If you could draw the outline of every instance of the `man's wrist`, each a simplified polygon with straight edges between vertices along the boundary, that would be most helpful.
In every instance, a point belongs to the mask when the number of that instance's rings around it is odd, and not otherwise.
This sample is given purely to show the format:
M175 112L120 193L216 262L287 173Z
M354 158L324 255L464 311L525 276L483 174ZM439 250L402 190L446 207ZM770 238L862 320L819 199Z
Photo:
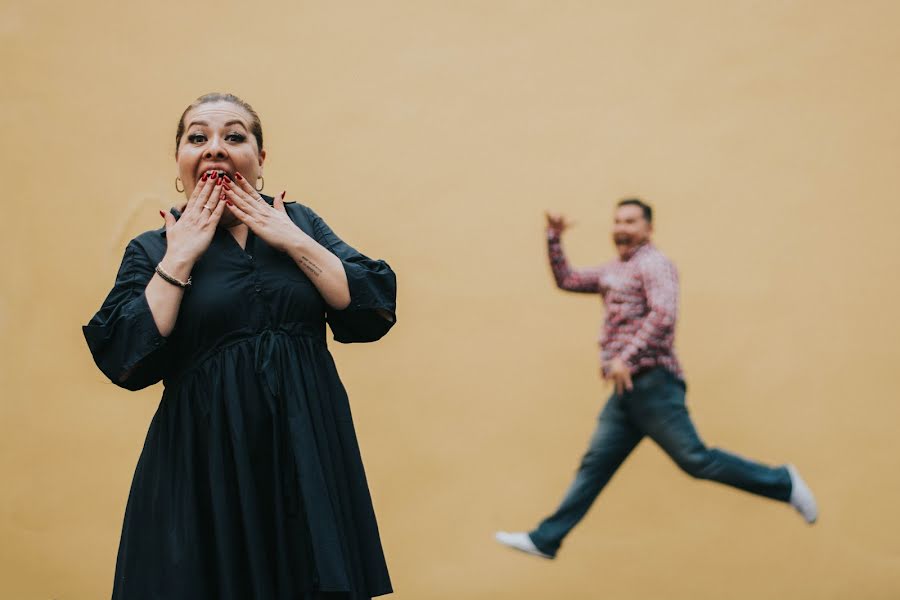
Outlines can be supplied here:
M630 360L624 355L620 355L613 359L612 363L620 363L629 373L633 373L635 369Z

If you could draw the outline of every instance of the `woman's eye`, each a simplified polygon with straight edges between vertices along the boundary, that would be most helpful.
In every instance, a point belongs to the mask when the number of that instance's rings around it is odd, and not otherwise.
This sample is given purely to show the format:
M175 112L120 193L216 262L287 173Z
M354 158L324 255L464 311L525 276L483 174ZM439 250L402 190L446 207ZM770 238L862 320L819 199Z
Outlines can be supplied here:
M245 141L246 137L243 135L239 133L230 133L226 138L227 140L240 143L241 142Z
M206 139L204 135L202 134L197 133L193 133L188 136L188 141L192 143L202 143Z

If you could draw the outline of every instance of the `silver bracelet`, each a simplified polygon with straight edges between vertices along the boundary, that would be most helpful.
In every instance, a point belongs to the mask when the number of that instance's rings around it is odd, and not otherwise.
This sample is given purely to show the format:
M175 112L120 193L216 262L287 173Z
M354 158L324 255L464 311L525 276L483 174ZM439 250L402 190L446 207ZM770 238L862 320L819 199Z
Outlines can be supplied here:
M168 273L162 268L161 263L156 266L155 270L158 275L165 281L171 284L179 287L183 289L189 288L192 284L192 278L193 277L189 276L186 282L181 281L174 277Z

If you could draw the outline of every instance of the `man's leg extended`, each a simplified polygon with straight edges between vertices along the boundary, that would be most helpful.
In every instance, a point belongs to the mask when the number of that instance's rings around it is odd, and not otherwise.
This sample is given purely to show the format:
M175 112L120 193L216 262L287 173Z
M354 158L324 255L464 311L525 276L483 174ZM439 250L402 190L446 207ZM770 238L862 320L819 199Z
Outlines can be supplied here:
M538 549L549 556L555 556L564 538L586 513L600 492L644 435L632 423L622 403L622 397L614 394L609 400L599 416L597 426L590 440L589 445L574 479L557 510L528 535Z
M656 369L635 380L635 387L628 401L631 416L637 425L650 437L687 473L693 477L719 482L755 494L787 502L791 496L791 476L786 467L771 467L716 448L708 448L699 437L685 405L685 385L673 375L661 369Z

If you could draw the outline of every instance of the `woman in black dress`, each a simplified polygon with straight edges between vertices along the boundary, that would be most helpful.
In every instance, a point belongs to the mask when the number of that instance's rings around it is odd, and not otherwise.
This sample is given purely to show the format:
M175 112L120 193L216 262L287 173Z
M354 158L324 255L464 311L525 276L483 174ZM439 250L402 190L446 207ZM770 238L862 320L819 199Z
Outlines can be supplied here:
M187 204L163 214L166 227L141 234L128 244L114 287L83 333L98 366L116 385L135 391L162 380L165 388L137 466L127 506L117 561L113 599L264 600L331 598L363 599L392 592L346 395L325 342L326 321L338 342L369 342L383 337L395 322L396 278L387 263L367 258L338 238L319 216L306 206L260 195L252 183L261 183L265 154L259 118L250 106L232 95L212 94L199 98L183 113L176 136L176 161Z

